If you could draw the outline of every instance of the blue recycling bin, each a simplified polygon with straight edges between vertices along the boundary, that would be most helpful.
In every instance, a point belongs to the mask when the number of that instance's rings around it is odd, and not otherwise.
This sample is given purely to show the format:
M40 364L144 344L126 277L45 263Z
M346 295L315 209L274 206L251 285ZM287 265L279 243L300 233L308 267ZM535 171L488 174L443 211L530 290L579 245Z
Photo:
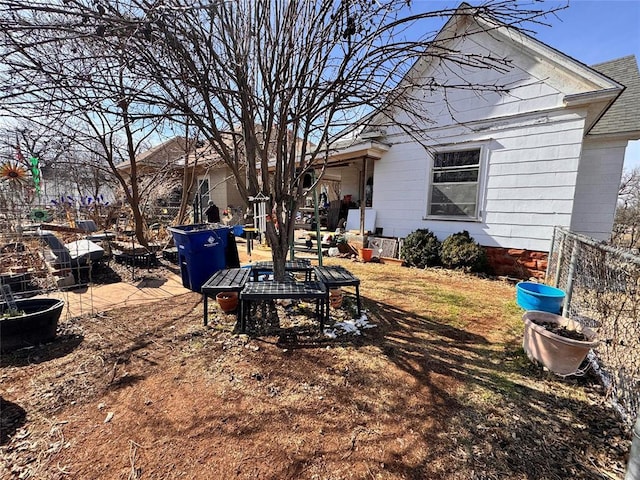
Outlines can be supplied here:
M227 264L226 256L227 247L230 231L230 227L213 226L209 224L195 224L178 226L169 228L178 251L178 262L180 266L183 286L195 292L200 292L203 284L216 272L226 268Z

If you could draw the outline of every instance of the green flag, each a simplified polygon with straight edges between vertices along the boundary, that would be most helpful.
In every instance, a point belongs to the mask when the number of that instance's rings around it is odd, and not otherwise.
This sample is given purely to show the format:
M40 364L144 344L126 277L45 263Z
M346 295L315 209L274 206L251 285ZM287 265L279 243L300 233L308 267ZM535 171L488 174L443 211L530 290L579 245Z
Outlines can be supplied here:
M35 187L36 193L40 194L40 181L41 181L39 165L39 159L33 156L29 158L30 169Z

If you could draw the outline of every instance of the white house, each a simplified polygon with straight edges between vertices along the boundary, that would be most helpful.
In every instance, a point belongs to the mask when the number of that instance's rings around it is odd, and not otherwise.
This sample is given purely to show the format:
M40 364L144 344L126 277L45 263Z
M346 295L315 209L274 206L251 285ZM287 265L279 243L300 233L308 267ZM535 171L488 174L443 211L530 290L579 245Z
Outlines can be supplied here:
M483 69L461 71L425 56L416 63L409 76L416 85L410 95L423 97L431 121L415 128L422 133L417 141L397 126L411 121L400 108L367 120L358 136L334 143L333 174L341 172L341 191L360 201L371 188L370 203L375 215L375 226L384 236L404 237L417 229L428 228L441 239L465 229L488 250L495 267L510 265L521 274L531 274L544 269L554 226L558 225L603 240L610 238L627 142L640 138L640 77L635 58L631 56L589 67L532 38L490 19L469 15L454 15L438 35L439 40L459 51L504 56L512 62L502 71ZM509 84L509 93L497 91L451 90L433 89L426 84L433 78L439 83L458 80L456 74L477 85Z

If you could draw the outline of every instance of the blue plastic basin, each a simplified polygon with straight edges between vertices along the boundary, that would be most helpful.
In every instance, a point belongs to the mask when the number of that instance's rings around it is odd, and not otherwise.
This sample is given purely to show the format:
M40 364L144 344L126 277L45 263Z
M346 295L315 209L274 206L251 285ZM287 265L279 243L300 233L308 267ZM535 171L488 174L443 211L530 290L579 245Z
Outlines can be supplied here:
M534 310L547 312L557 314L561 311L564 299L566 294L563 290L546 285L532 282L519 282L516 286L516 301L519 306L526 310Z

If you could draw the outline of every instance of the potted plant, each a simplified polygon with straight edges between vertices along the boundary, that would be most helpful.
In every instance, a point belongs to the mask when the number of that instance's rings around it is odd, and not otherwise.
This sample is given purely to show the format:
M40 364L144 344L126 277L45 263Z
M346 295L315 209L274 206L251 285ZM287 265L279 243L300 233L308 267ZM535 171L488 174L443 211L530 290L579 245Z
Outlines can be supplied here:
M531 360L539 362L551 371L559 375L568 375L575 374L591 348L598 344L595 331L574 320L547 312L531 310L524 313L523 318L525 326L523 342L523 348Z
M341 307L342 306L343 298L342 289L339 287L335 288L331 288L329 291L329 300L331 307L335 308L336 309Z
M237 308L238 302L238 292L221 292L216 295L216 300L220 307L224 313L228 313L232 312Z

